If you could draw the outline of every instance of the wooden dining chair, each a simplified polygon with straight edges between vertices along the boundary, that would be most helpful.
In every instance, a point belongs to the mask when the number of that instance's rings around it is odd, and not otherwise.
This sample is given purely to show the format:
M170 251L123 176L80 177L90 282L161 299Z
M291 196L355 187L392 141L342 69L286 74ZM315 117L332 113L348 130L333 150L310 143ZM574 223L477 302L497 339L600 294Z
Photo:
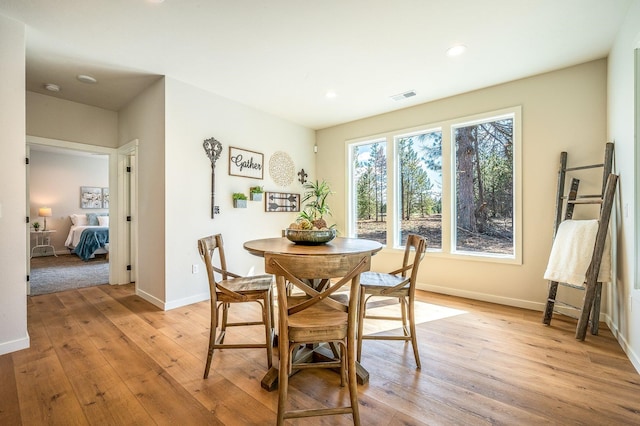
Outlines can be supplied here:
M352 414L354 424L360 425L357 393L355 352L357 343L355 335L357 316L360 274L370 268L370 254L293 255L265 253L265 271L276 275L279 321L279 343L280 355L278 379L278 403L277 424L282 426L284 419L345 414ZM292 371L308 368L340 368L342 387L347 381L350 395L350 406L296 410L287 410L288 380ZM319 344L329 342L337 359L317 362L304 362L294 355L302 344ZM344 287L350 288L348 298L335 293ZM287 283L296 288L296 292L288 296ZM306 284L320 280L321 284L316 288ZM340 278L332 282L331 278Z
M198 240L199 252L206 266L211 298L211 319L208 352L204 375L205 380L208 377L211 363L215 349L258 348L265 348L267 353L267 368L272 368L272 344L274 335L273 322L273 304L272 287L273 277L269 275L242 277L227 270L226 260L224 252L223 240L221 234L215 234ZM256 325L264 325L265 333L265 343L247 343L225 344L224 341L227 327L238 326L254 326ZM228 312L232 303L256 302L261 305L262 321L228 322ZM214 254L217 250L219 261L219 268L213 264ZM222 319L219 323L220 309L222 309ZM221 280L216 280L216 273L220 276ZM217 334L218 325L221 330Z
M417 367L421 370L421 365L418 348L415 325L415 310L414 305L416 281L420 264L424 256L427 245L425 237L414 234L408 234L403 260L402 267L388 273L370 272L365 272L361 275L360 284L360 301L358 327L358 342L357 359L360 363L361 357L363 340L398 340L411 341ZM398 298L400 307L400 316L367 315L367 302L373 297ZM363 327L365 319L388 320L402 321L403 336L376 333L364 336Z

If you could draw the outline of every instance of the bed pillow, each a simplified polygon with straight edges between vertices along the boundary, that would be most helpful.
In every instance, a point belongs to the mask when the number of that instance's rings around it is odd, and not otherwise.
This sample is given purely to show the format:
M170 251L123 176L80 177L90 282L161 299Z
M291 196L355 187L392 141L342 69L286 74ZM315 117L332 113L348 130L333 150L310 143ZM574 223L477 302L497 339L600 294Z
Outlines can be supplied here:
M99 226L98 217L104 216L108 216L108 213L87 213L86 216L88 220L88 225L91 226Z
M73 226L87 226L88 224L88 219L86 215L87 214L71 214L70 217Z
M109 225L109 217L107 216L98 216L98 220L99 226L108 227Z

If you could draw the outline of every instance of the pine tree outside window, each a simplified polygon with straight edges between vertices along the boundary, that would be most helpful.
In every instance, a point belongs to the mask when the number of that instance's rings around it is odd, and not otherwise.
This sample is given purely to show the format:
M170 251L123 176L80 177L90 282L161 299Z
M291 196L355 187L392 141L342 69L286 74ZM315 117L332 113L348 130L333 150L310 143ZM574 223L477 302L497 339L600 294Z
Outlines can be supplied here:
M397 246L405 246L408 233L415 233L427 237L429 242L429 248L433 250L440 250L442 246L442 131L438 129L413 134L395 137L398 177L396 191L400 198L397 207L396 222L399 230Z
M387 199L387 169L386 140L376 140L352 145L350 155L352 162L350 173L351 177L352 197L352 233L354 237L369 239L385 244L387 239L386 221Z

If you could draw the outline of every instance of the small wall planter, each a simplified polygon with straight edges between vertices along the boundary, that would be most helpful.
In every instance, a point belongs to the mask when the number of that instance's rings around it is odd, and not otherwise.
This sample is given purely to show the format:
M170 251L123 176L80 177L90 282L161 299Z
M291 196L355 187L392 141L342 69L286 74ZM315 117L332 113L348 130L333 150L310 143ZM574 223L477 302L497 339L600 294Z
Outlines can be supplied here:
M262 201L263 197L262 198L263 192L262 187L250 187L249 194L250 192L250 197L251 201Z
M233 206L236 208L246 208L247 206L247 198L245 194L241 193L235 193L232 195L233 201Z

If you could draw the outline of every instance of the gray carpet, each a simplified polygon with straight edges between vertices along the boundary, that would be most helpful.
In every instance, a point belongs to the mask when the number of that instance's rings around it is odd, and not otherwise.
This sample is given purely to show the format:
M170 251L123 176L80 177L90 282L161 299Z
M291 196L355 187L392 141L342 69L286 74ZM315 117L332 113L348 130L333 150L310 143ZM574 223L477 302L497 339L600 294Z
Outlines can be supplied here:
M72 254L66 255L35 257L31 259L31 272L30 276L31 292L32 296L104 284L108 284L109 280L109 264L106 255L98 255L93 259L84 261L77 256Z

